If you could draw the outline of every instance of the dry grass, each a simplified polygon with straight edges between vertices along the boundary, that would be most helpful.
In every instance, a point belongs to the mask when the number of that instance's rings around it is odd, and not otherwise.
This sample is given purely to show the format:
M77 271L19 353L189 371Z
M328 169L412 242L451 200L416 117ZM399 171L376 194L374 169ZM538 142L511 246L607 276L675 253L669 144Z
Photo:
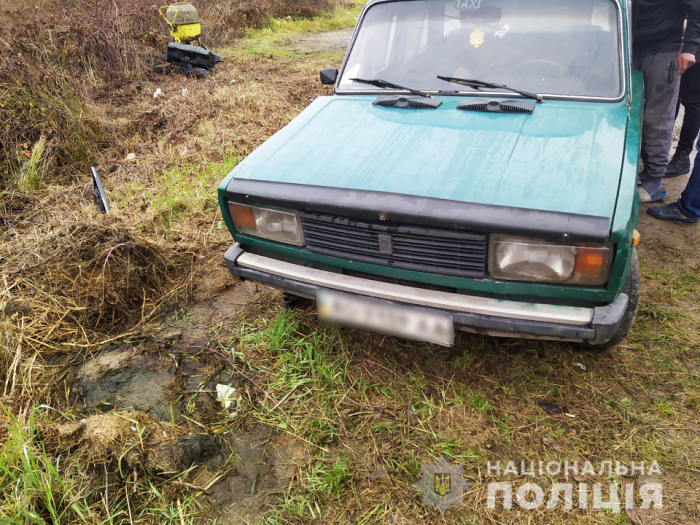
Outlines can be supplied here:
M125 326L137 325L167 297L170 291L180 289L192 263L192 253L178 255L169 253L161 246L121 222L110 217L95 216L92 221L78 220L45 225L41 234L16 236L16 242L6 246L9 253L7 263L10 270L4 277L13 284L11 302L23 303L27 318L36 322L45 321L48 330L41 342L55 344L67 341L89 343L85 338L87 333L110 332ZM41 331L29 324L28 328Z
M697 295L700 291L696 254L661 244L641 252L645 294L632 338L607 354L592 354L564 344L502 340L463 335L452 350L319 326L312 308L285 312L268 292L248 298L234 316L212 319L211 293L202 293L200 305L190 303L191 285L209 290L201 271L227 275L219 259L231 239L222 224L215 198L215 185L231 167L326 90L317 83L317 69L339 64L339 55L317 54L299 56L279 47L286 34L268 38L270 27L222 52L225 59L212 76L199 81L177 77L123 77L110 84L79 82L90 96L89 119L102 135L85 162L97 165L114 211L107 217L95 213L86 169L70 168L53 183L45 178L61 172L58 160L29 165L35 139L17 166L35 170L41 183L30 191L6 191L0 206L0 306L9 314L0 318L0 368L7 414L0 418L0 442L13 444L2 458L13 476L0 471L1 515L26 507L53 522L192 523L197 480L183 476L165 484L164 469L185 469L177 457L160 455L188 429L235 437L260 426L301 442L307 451L292 458L300 467L277 506L264 515L265 524L342 523L607 523L699 523L698 473L693 461L700 451L697 420L700 416ZM603 512L485 509L486 461L555 460L659 461L664 473L664 512L640 513L635 519ZM74 396L65 375L112 340L109 352L150 352L171 363L178 381L189 364L209 378L222 370L244 396L235 419L219 414L215 397L201 385L172 402L187 418L176 428L139 413L91 415L88 410L65 404ZM465 477L473 483L462 509L451 508L443 519L435 509L423 507L415 487L422 465L443 455L464 466ZM146 339L162 319L198 332L179 346ZM540 400L564 404L575 417L546 414L536 403ZM543 475L535 480L544 487L567 478ZM41 127L48 152L62 147ZM240 477L235 468L222 483L224 493ZM62 505L52 506L45 487L53 487ZM34 454L35 466L23 466L22 450ZM210 521L225 509L213 506L201 520ZM253 494L257 480L239 490ZM166 95L155 100L151 95L159 86ZM623 481L595 476L587 481ZM231 282L220 278L227 293Z
M24 48L36 62L16 63L7 57L0 68L0 87L4 96L0 121L15 127L1 127L5 172L0 211L0 398L7 413L0 420L0 439L11 444L3 458L7 471L0 473L0 490L4 495L0 516L21 521L104 522L190 523L189 510L197 490L163 471L189 472L174 448L157 437L164 431L178 438L185 428L174 429L143 415L101 416L100 423L117 423L110 442L99 442L90 424L64 424L78 408L65 406L71 392L63 381L69 369L107 344L144 336L171 306L188 302L200 263L219 256L227 236L216 207L216 184L237 161L294 117L322 89L316 81L317 69L326 65L324 57L300 63L288 58L258 57L242 52L222 51L226 62L204 80L132 74L148 65L149 42L126 39L144 62L119 64L112 79L93 74L117 59L94 50L102 44L121 40L76 40L49 23L42 29L38 21L12 44ZM97 165L113 209L107 216L95 212L87 166ZM70 59L84 51L85 56L65 67L55 56L62 48ZM69 20L70 12L51 12L52 20ZM102 37L133 35L123 28L117 30ZM93 50L108 61L99 65L92 57ZM158 86L166 95L155 100L151 95ZM134 162L124 160L131 151L137 155ZM60 414L40 405L69 411ZM76 16L71 27L86 21Z
M54 183L83 171L103 153L125 138L125 134L150 131L139 121L131 121L129 128L94 106L94 101L137 81L153 81L159 79L152 71L170 37L154 5L146 0L119 0L109 3L101 2L57 0L34 9L3 13L4 22L0 24L0 152L0 187L36 188L41 183ZM248 28L262 25L273 16L311 17L335 6L328 0L256 0L252 2L227 2L205 0L197 5L201 13L206 42L211 46L229 45ZM29 159L31 185L25 183Z
M3 287L0 293L0 307L8 305L11 316L2 317L5 367L8 384L5 393L15 393L16 366L34 363L36 356L87 348L137 332L165 304L188 296L197 261L227 237L217 213L215 189L218 182L236 162L290 120L312 98L323 91L314 78L322 60L298 64L293 59L224 53L227 60L212 76L200 81L178 77L159 77L157 82L142 82L139 91L128 84L96 97L91 111L122 130L132 130L134 135L121 136L95 159L113 209L106 217L95 212L88 178L58 186L44 184L31 192L6 191L0 214L4 226L0 234ZM166 94L157 100L150 96L158 85ZM123 160L130 151L137 155L133 163Z

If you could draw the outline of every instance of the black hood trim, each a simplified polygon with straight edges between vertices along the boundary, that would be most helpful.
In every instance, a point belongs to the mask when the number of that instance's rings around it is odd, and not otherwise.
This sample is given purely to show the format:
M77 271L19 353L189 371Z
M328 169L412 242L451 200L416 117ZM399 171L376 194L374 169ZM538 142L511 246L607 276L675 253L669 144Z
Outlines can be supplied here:
M263 204L293 209L337 214L342 216L373 220L385 220L389 222L460 229L489 233L497 233L528 236L556 242L569 241L604 243L609 239L610 218L578 214L472 203L435 198L394 193L267 181L234 178L226 188L229 201L252 204Z

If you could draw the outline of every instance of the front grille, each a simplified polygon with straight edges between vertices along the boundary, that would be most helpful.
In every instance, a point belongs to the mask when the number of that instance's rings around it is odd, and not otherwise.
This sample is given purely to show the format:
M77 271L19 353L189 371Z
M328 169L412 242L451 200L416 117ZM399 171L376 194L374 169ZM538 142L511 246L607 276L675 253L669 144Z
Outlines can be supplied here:
M302 212L300 216L306 242L306 248L311 252L399 268L476 278L485 276L487 251L487 234L441 229L430 229L413 226L395 226L384 223L373 223L318 213Z

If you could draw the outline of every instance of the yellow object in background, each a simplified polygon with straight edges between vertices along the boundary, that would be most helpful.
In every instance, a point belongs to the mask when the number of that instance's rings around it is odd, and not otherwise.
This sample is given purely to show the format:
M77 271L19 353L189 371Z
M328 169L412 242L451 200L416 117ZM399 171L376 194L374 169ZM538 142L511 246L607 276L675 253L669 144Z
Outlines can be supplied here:
M201 35L201 25L197 10L188 2L178 2L170 5L161 7L158 11L168 25L171 35L176 42L186 44L198 43Z

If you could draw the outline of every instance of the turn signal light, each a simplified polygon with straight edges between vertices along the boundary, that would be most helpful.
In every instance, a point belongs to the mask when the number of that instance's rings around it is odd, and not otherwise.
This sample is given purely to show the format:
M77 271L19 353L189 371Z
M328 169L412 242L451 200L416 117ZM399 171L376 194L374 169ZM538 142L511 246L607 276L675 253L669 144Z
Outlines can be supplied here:
M252 207L230 203L229 207L234 223L238 226L245 228L256 228L256 222Z
M576 263L574 271L574 275L587 276L597 276L605 272L603 272L607 257L607 252L598 249L588 250L585 248L578 248L577 251Z

